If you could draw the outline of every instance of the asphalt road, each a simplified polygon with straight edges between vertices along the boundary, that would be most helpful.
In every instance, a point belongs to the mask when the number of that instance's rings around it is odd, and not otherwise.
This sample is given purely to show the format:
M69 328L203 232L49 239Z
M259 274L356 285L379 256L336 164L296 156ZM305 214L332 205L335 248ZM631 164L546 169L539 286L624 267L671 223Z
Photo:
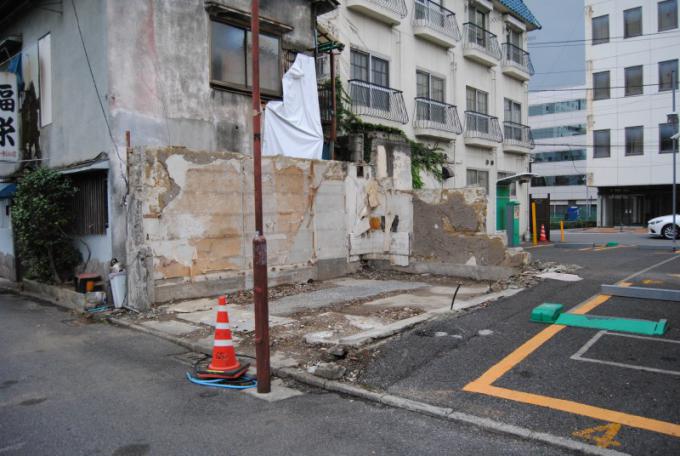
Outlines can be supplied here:
M673 241L663 238L654 236L644 233L640 233L629 231L625 231L610 233L601 233L576 230L565 230L565 242L570 243L586 243L605 244L608 242L617 242L624 245L646 246L660 248L671 248ZM557 243L560 239L560 230L551 230L551 240ZM676 243L680 248L680 239Z
M124 456L149 455L446 455L560 455L569 453L531 441L525 441L413 413L309 389L302 395L271 403L245 394L205 388L190 384L183 378L187 367L184 349L163 340L101 323L89 323L57 308L3 293L0 300L0 455L105 455Z
M612 284L659 262L671 260L629 281L640 286L642 281L680 290L680 254L633 248L617 248L585 251L542 247L531 251L540 260L581 265L578 273L584 280L577 282L543 281L536 286L514 296L471 311L445 317L421 326L383 346L377 359L359 381L369 386L382 389L394 394L555 435L597 444L610 427L614 436L604 446L631 454L650 455L680 454L680 437L625 425L619 428L615 416L609 420L593 418L584 410L589 406L640 417L637 421L654 420L655 429L663 428L659 421L680 427L680 384L677 375L639 370L639 365L669 371L680 371L680 307L677 303L614 297L605 299L591 314L654 320L667 318L671 328L663 337L652 340L624 338L605 334L584 356L592 359L624 363L627 367L571 359L599 332L591 329L564 328L491 382L493 394L464 391L466 386L492 370L502 360L548 326L529 322L531 309L544 302L561 303L568 309L598 295L601 284ZM571 413L554 407L566 406L558 401L571 401Z

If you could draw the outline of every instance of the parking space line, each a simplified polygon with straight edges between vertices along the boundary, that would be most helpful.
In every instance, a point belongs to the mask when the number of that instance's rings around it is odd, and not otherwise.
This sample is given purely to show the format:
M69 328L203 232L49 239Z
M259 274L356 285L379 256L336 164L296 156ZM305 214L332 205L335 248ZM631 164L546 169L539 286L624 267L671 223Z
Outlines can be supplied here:
M604 335L633 338L637 339L648 340L656 342L662 342L680 344L678 340L665 339L625 334L619 334L606 331L600 331L595 335L591 339L573 355L569 358L577 361L581 361L632 369L642 371L657 373L680 376L680 371L667 370L637 365L616 362L584 357L583 355Z
M572 401L503 388L473 382L465 386L464 391L484 394L500 398L553 409L573 414L580 415L608 422L618 423L636 428L664 434L680 438L680 425L673 423L625 413Z
M562 399L493 386L492 384L512 369L566 327L561 325L552 324L538 333L485 372L480 377L464 386L463 391L483 394L499 398L543 407L614 423L618 423L633 427L676 437L680 437L680 424L663 421ZM569 313L584 314L589 312L608 300L612 297L598 294L571 309ZM674 256L634 273L617 282L617 286L630 286L630 280L678 258Z

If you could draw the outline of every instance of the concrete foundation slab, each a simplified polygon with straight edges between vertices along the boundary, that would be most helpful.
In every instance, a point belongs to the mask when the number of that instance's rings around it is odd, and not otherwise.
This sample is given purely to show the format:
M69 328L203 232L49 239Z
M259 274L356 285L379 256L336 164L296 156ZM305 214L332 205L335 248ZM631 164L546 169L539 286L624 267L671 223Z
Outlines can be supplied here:
M255 328L254 325L254 312L252 306L240 307L242 306L228 306L228 310L231 328L235 332L253 332ZM209 310L187 313L179 313L176 317L181 320L187 321L193 323L215 326L216 316L216 310ZM292 323L291 319L280 317L270 315L269 321L270 327Z
M295 295L282 298L270 303L270 313L274 315L283 316L292 314L299 311L325 307L355 299L366 298L388 292L400 290L412 290L427 287L428 284L420 282L410 282L355 279L340 279L329 282L335 287L315 291L301 295Z

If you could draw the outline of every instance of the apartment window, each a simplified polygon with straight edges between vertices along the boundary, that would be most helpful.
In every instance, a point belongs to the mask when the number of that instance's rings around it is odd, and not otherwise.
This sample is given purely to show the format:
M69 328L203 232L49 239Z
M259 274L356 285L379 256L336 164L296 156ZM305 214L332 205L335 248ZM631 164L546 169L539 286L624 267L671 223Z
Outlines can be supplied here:
M561 102L555 102L538 104L529 106L529 116L535 116L559 113L574 112L574 111L585 110L586 106L586 99L577 99L575 100L569 100Z
M435 101L440 103L444 103L445 95L445 79L434 76L429 73L422 71L417 71L417 97ZM427 102L417 102L417 118L420 120L430 120L441 123L446 123L446 107L442 104Z
M475 112L484 114L488 114L488 93L474 88L467 85L466 90L466 102L467 110Z
M678 17L677 0L666 0L658 3L658 31L664 31L674 29L678 27Z
M593 99L595 100L610 99L610 71L602 71L604 72L593 73Z
M670 123L663 123L659 125L659 153L672 153L674 148L674 141L671 139L673 135L677 133L678 131L677 125L674 125ZM675 150L678 151L678 141L675 141Z
M367 53L352 49L351 52L351 78L362 81L368 82L385 87L389 87L389 62L385 60Z
M444 102L444 95L445 87L444 79L434 76L429 73L421 71L417 71L417 96L421 98L426 98L441 102Z
M504 101L504 120L507 121L516 123L521 125L521 104L509 99L505 98Z
M480 9L470 5L469 12L469 16L470 22L474 24L482 29L487 29L487 23L488 13Z
M607 43L609 42L609 15L603 15L592 19L592 44L595 45Z
M643 139L644 135L643 130L643 126L636 126L632 127L625 127L625 156L643 155Z
M610 148L610 130L595 130L593 134L593 141L594 149L593 158L606 158L610 157L611 153Z
M659 91L665 91L672 90L673 86L673 76L675 79L675 88L678 89L678 59L661 62L660 61L658 65L659 77Z
M628 38L640 36L642 35L642 7L636 7L628 10L624 10L623 14L624 22L624 38Z
M573 150L560 151L542 152L534 153L533 157L535 163L554 162L573 161L586 160L586 149L571 149Z
M624 72L625 80L625 96L630 96L639 95L643 93L643 68L642 64L637 66L629 67L625 68Z
M106 172L85 172L71 175L70 177L74 187L78 189L73 199L73 210L74 218L71 233L77 235L101 235L106 234L106 230L108 226L108 219L107 176Z
M487 194L489 193L489 175L488 171L479 170L473 169L467 169L466 171L467 187L480 187L484 188Z
M544 176L533 177L531 183L532 187L561 186L582 186L586 184L586 176L583 174L577 174L575 175L566 175Z
M213 84L241 90L250 90L251 84L250 64L251 60L251 41L250 32L244 28L216 21L211 21L211 54L210 77ZM260 33L260 80L262 93L270 95L280 95L282 91L281 84L281 59L280 38L266 34Z
M532 129L532 134L535 139L543 139L560 137L577 136L586 134L586 124L576 124L574 125L569 125L563 126Z

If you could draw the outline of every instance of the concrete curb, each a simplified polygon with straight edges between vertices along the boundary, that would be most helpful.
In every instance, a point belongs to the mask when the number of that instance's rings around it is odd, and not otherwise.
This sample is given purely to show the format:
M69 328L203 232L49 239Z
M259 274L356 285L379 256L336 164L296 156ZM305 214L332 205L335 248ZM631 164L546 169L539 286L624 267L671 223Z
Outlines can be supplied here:
M281 378L288 378L306 385L336 393L343 394L391 407L402 409L441 419L473 426L492 432L509 435L527 440L538 441L549 445L596 456L623 456L627 454L618 451L601 448L566 438L534 431L521 427L456 411L450 408L445 408L385 393L372 391L350 384L321 378L299 369L281 366L272 363L271 369L273 374ZM133 323L112 317L106 317L107 321L112 324L158 337L198 353L211 354L208 350L198 344Z
M112 325L123 327L151 335L170 342L174 343L192 351L208 355L212 354L211 350L201 346L202 345L190 341L158 331L121 319L109 316L104 319Z
M318 387L329 391L352 396L389 406L406 410L438 418L474 426L490 431L515 436L523 439L539 441L546 444L590 455L605 456L621 456L627 454L617 451L598 447L566 438L540 432L533 431L522 427L507 424L494 420L480 417L456 411L450 408L443 408L385 393L372 392L356 386L330 380L325 380L297 369L287 368L278 369L277 375L284 378L290 378L304 384Z

